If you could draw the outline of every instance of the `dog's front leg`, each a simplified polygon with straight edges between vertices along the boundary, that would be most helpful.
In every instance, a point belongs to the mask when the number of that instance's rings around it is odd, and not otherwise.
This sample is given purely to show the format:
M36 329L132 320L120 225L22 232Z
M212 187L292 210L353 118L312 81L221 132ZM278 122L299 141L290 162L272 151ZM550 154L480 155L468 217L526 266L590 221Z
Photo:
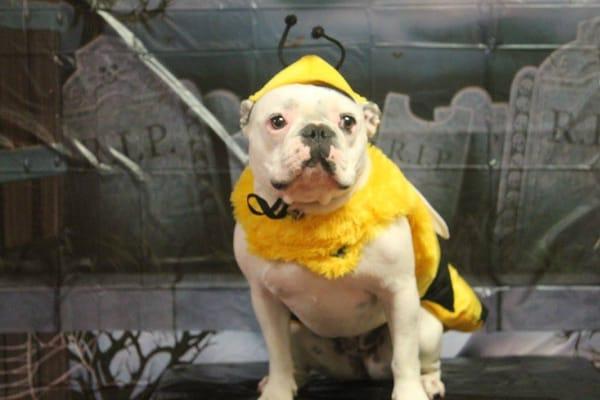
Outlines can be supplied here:
M415 272L415 264L410 226L406 218L401 218L380 235L367 250L364 257L372 261L370 269L365 268L365 272L375 278L373 289L376 295L383 305L390 332L393 348L391 367L394 379L393 400L428 400L420 379L419 343L419 319L420 305Z
M423 388L420 377L419 346L419 298L415 278L405 279L389 282L382 296L383 305L385 310L393 346L393 352L391 366L394 379L394 386L391 400L427 400L427 396Z
M259 400L292 400L297 388L294 378L292 356L290 342L290 313L283 303L266 288L263 278L266 266L265 261L249 253L245 233L240 225L236 225L234 233L234 250L236 259L249 284L253 308L261 329L269 355L269 376L261 382L262 394Z
M253 307L264 337L269 356L269 373L267 382L264 386L259 400L292 400L297 390L294 373L290 342L290 312L275 296L262 285L254 284L251 288L251 296Z

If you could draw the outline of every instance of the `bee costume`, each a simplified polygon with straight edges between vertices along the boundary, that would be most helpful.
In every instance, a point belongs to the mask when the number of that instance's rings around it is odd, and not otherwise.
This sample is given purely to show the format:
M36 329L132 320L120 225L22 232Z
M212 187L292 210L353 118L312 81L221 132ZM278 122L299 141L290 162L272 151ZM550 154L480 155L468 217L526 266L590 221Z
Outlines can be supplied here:
M236 221L241 224L245 232L250 252L265 259L289 262L294 262L327 279L336 279L353 273L360 261L363 248L384 229L400 217L406 217L410 225L415 259L415 272L422 305L442 322L445 328L463 331L472 331L482 326L487 311L469 285L463 280L454 267L448 264L442 256L430 213L416 190L396 165L374 146L369 146L368 153L372 168L366 184L355 193L348 202L330 213L322 215L306 215L301 218L294 218L285 212L287 204L279 214L269 213L269 207L264 200L254 194L252 171L247 167L243 172L231 196ZM287 67L274 76L263 88L249 98L256 102L268 91L284 85L296 83L322 85L341 91L360 104L367 103L366 99L354 92L339 72L319 57L309 54ZM279 200L273 208L279 207L283 201ZM256 211L257 207L263 209L264 214Z

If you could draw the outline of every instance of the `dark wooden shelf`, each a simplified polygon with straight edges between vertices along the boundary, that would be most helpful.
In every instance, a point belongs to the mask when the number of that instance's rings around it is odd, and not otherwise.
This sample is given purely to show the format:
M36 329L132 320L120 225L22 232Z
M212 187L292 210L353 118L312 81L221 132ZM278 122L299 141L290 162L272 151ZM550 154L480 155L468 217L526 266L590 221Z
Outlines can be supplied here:
M4 150L0 151L0 184L2 183L36 179L45 177L58 175L66 173L67 169L66 163L57 153L46 147L41 145L24 147L12 150Z

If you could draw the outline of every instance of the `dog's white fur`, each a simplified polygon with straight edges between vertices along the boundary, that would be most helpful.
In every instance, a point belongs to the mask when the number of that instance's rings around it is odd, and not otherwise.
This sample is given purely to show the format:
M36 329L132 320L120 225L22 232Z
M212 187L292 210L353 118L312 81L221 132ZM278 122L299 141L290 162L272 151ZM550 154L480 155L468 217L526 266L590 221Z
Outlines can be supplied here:
M443 327L437 319L420 307L414 268L414 258L410 229L406 218L400 218L366 246L360 263L352 274L339 279L329 280L315 274L298 264L265 260L248 252L245 233L239 224L235 227L234 248L236 259L250 286L252 303L265 340L269 356L269 376L261 384L261 400L291 400L297 389L297 381L303 380L308 370L315 368L340 379L347 379L368 376L376 379L392 376L394 380L392 400L423 400L444 394L444 387L440 377L440 346ZM319 86L295 84L280 87L267 93L255 103L245 100L241 108L241 125L249 140L250 165L255 179L254 191L271 204L280 197L294 209L303 213L327 213L341 206L367 181L371 167L366 152L368 139L375 134L381 113L375 104L360 105L335 90ZM304 162L311 156L307 146L299 137L299 131L309 123L325 125L335 132L336 145L331 147L329 159L336 164L331 175L319 166L307 168ZM362 357L362 371L351 367L348 356L335 348L335 338L365 335L387 322L390 330L380 338L376 351ZM429 205L436 224L436 230L443 238L448 236L446 224ZM341 129L340 115L352 115L357 124L349 131ZM268 121L275 114L282 114L287 123L283 129L274 129ZM272 182L289 182L285 189L275 189ZM301 323L290 323L291 311L297 316Z

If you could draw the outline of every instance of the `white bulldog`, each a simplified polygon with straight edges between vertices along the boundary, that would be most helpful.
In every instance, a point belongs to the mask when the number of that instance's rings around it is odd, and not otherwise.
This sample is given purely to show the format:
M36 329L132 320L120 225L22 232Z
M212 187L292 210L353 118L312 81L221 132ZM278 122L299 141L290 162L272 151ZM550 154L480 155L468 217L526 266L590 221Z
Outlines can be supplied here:
M298 262L263 257L252 251L251 238L266 225L253 225L251 233L238 221L234 234L234 250L236 259L250 286L252 303L265 340L269 356L269 374L260 384L261 400L291 400L312 369L340 379L370 378L381 379L392 377L394 382L392 400L423 400L443 397L445 391L440 372L440 348L444 324L422 306L415 268L415 252L408 217L399 216L382 229L362 247L359 260L350 272L334 279L322 276ZM241 103L241 126L249 141L249 169L253 177L247 200L253 214L266 215L258 218L314 218L330 215L343 208L364 187L374 171L368 149L370 139L376 132L380 119L380 110L376 105L355 94L333 68L314 56L308 56L289 71L274 78L260 93ZM438 235L448 238L447 225L417 191L425 215ZM312 69L323 72L323 77L315 76L299 83L285 77L311 75ZM476 305L475 329L486 316L473 293ZM245 192L235 200L239 182L232 196L234 207L244 207ZM456 289L463 282L453 269L448 279ZM277 236L263 248L280 245ZM330 257L344 257L344 248ZM323 85L329 79L335 84ZM263 212L256 210L257 201ZM435 233L430 232L436 245Z

